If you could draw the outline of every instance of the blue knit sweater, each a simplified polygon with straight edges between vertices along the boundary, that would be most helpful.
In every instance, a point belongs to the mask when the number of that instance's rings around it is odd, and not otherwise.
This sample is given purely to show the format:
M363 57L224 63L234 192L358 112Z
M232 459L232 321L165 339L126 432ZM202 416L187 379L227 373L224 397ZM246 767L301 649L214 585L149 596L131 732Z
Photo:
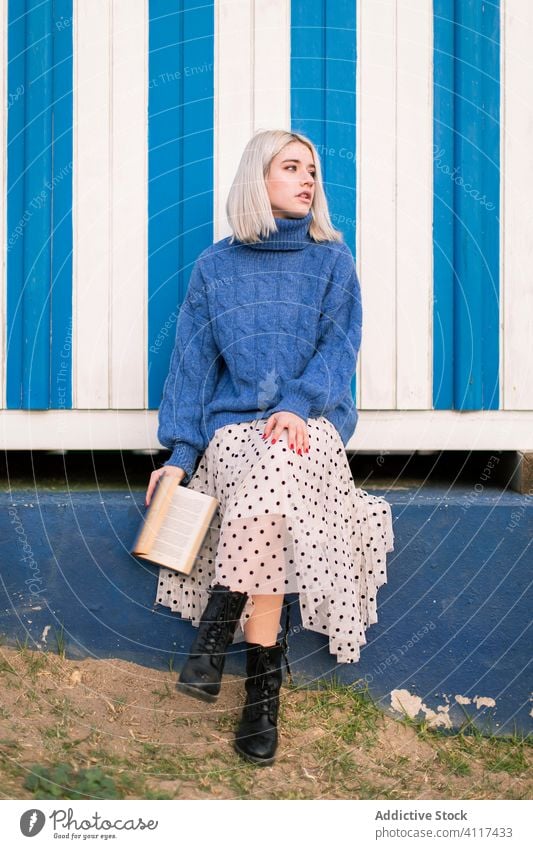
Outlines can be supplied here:
M344 242L315 242L307 232L312 219L311 211L303 218L275 218L278 231L253 246L227 237L204 249L193 266L188 289L178 317L175 344L159 410L158 440L172 452L167 464L181 467L186 473L183 483L188 483L201 456L217 429L228 424L267 418L276 411L290 411L305 420L323 415L335 426L345 446L355 429L358 417L351 389L361 339L362 309L360 288L351 251Z

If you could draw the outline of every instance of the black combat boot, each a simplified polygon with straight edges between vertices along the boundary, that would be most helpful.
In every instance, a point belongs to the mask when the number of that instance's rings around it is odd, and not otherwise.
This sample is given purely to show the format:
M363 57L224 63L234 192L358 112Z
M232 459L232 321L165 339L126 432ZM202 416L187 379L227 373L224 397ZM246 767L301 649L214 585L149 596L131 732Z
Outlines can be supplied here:
M181 692L212 702L218 698L226 656L226 650L233 640L235 631L248 597L247 593L232 591L227 587L217 584L207 590L210 597L201 617L197 635L191 647L189 656L180 673L176 688Z
M247 677L245 683L247 697L234 742L235 750L247 760L259 764L269 764L273 763L278 741L277 722L279 707L279 692L282 681L281 659L285 649L282 643L278 642L274 645L269 647L253 643L247 644L246 667Z

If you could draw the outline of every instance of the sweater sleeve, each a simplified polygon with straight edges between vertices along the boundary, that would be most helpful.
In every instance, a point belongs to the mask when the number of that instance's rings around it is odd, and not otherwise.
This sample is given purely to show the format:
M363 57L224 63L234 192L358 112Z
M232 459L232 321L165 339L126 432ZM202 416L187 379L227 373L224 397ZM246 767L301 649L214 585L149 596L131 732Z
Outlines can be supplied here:
M281 401L271 412L291 411L305 420L310 416L318 417L342 401L351 387L351 379L355 373L362 332L362 307L360 286L351 250L344 243L336 262L322 302L317 345L316 349L300 375L284 383Z
M204 399L210 400L216 385L219 367L219 353L213 336L206 295L206 285L197 260L192 271L186 296L179 311L174 348L172 353L168 375L165 382L158 417L158 440L173 453L164 465L180 466L186 473L184 483L188 482L193 473L197 458L206 448L205 430L202 426Z

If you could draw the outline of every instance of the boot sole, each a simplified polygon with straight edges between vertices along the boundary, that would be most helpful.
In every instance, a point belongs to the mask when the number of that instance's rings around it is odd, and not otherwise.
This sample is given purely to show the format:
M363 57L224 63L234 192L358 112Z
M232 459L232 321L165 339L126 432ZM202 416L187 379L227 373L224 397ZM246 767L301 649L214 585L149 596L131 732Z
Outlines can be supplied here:
M188 684L183 683L178 681L176 684L176 690L181 693L191 696L206 702L213 703L217 701L219 697L219 694L214 695L207 692L206 691Z
M270 758L260 758L252 755L239 748L239 747L236 741L234 741L233 745L236 752L248 761L255 764L260 765L271 765L275 760L275 755Z

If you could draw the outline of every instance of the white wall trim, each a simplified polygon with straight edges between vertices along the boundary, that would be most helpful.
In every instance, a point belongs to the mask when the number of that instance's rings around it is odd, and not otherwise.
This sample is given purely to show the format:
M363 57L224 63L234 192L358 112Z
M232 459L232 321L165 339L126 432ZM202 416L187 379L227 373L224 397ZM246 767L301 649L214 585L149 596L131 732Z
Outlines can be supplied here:
M431 450L518 450L533 453L533 412L494 411L455 412L451 411L360 411L356 432L346 447L350 450L380 451ZM5 410L0 413L0 432L3 446L11 450L39 450L66 449L89 450L123 450L164 448L157 441L157 410L95 410L57 410L39 411Z

